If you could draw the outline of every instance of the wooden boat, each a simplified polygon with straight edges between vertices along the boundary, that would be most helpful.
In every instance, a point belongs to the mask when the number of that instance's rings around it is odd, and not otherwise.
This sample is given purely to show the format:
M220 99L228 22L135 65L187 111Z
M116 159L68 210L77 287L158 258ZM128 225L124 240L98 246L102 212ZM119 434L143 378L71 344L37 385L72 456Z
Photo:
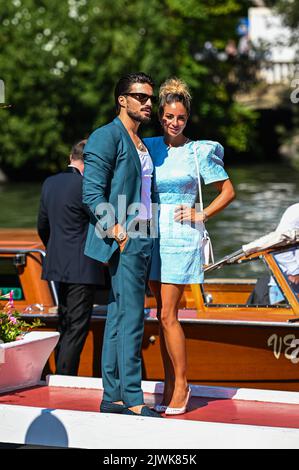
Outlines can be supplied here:
M277 253L299 247L298 232L294 239L285 241L253 251L249 254L241 250L229 255L206 269L205 283L201 286L195 285L186 287L180 306L179 317L186 336L188 360L188 381L195 384L299 391L299 304L298 297L280 268L277 259ZM27 320L40 317L44 323L44 329L55 330L57 323L57 299L55 286L41 280L41 268L44 251L36 233L31 230L0 230L0 290L15 288L15 305L26 316ZM98 292L90 329L81 357L79 372L80 376L99 377L101 349L106 314L109 279L106 287ZM148 293L145 299L145 326L142 350L144 380L163 380L163 371L159 342L159 327L156 315L154 298ZM248 304L248 300L254 289L258 278L269 272L273 275L283 295L283 301L275 305ZM52 353L44 373L54 373L54 357ZM245 263L250 276L245 278L243 273Z

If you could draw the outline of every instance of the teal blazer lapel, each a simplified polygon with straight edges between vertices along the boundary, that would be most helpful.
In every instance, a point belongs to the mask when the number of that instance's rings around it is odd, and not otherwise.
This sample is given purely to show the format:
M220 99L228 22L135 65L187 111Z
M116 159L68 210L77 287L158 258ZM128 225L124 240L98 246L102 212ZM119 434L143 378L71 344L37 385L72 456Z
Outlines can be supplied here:
M122 132L131 151L138 174L141 178L141 166L140 159L135 146L127 130L121 121L118 117L116 117L113 122L119 127Z

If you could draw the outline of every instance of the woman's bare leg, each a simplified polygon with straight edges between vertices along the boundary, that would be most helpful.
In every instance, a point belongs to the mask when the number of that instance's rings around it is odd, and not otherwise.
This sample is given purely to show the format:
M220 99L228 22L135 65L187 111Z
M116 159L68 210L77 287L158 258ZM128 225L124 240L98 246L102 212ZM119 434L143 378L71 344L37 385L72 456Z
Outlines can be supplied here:
M173 394L169 406L173 408L182 408L185 404L187 393L187 378L186 373L187 369L186 346L185 336L181 325L178 319L178 308L184 289L185 285L161 284L161 301L162 305L161 312L161 324L167 352L172 364L175 378Z
M161 310L162 306L161 291L161 283L157 281L150 281L149 285L152 292L155 297L157 304L157 317L159 321L159 330L160 344L160 348L164 371L164 389L163 398L161 404L168 406L171 400L173 394L175 382L175 377L173 365L169 355L166 347L163 329L161 323Z

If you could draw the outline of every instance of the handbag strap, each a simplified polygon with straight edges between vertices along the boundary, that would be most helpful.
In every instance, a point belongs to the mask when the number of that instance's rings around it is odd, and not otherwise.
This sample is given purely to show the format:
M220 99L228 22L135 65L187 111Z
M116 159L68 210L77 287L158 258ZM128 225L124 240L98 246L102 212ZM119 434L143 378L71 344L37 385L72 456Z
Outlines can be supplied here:
M214 264L214 256L212 244L208 231L206 230L204 222L203 223L204 230L203 235L203 237L205 241L204 248L204 253L205 263L203 264L209 265L211 259L212 264ZM197 157L198 145L197 141L194 141L194 156L196 167L198 183L199 196L200 210L202 213L203 209L203 203L200 174L198 158Z
M194 141L194 146L193 144L194 150L194 156L197 174L198 184L199 197L200 211L203 212L203 202L201 184L201 180L200 175L198 158L197 157L198 145L197 141Z

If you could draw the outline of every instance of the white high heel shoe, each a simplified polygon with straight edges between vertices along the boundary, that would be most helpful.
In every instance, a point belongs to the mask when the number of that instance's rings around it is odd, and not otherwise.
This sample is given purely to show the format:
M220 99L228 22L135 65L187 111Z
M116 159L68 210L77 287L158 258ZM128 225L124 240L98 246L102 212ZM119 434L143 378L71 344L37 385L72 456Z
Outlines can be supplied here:
M176 415L183 414L186 412L188 403L190 398L191 398L191 389L192 388L188 387L188 391L186 400L184 406L180 408L177 408L167 407L165 411L165 415Z

